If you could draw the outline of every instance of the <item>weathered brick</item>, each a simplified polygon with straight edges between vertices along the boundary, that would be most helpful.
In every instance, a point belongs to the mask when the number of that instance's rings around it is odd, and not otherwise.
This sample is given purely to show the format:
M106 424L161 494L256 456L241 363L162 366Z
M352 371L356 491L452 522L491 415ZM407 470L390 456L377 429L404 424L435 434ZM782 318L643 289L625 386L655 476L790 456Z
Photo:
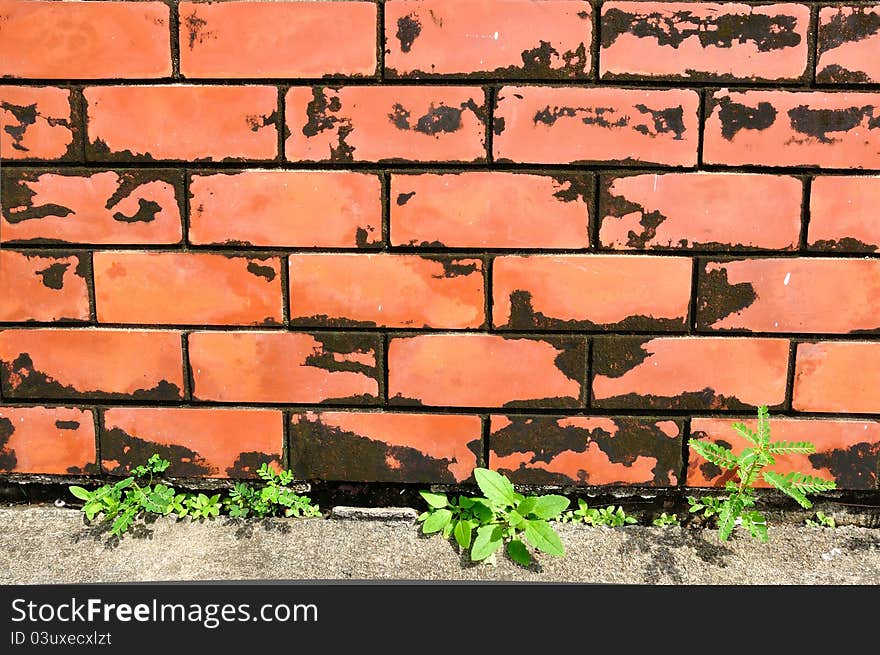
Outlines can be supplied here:
M857 421L777 418L769 420L773 440L813 442L817 452L808 455L800 454L774 455L776 462L765 469L782 473L794 471L835 480L840 490L874 490L878 488L878 466L880 462L880 423L872 421ZM732 430L732 422L745 422L753 431L757 428L755 420L735 420L694 418L691 425L691 438L707 439L729 448L738 453L752 445ZM703 459L691 448L687 477L687 486L702 487L721 487L729 480L735 480L735 471L725 471ZM768 486L759 476L754 485L760 487Z
M390 0L385 3L386 76L425 77L444 75L474 75L498 78L585 78L591 74L592 7L588 1L548 0L537 2L526 0L472 0L466 3L451 3L440 0Z
M155 453L172 463L165 474L179 477L246 478L256 477L256 471L265 462L277 470L281 469L284 430L282 413L278 410L250 409L125 407L106 409L103 414L103 427L100 437L101 464L104 470L113 475L126 475L130 469L147 461Z
M485 324L484 306L485 298L482 259L454 257L386 254L299 254L290 256L291 323L302 326L359 326L459 328L478 328Z
M603 79L675 79L705 81L759 80L766 81L801 80L806 74L810 9L807 5L789 3L768 5L708 2L613 2L604 3L602 9L602 38L600 59Z
M91 411L67 407L26 407L0 406L0 472L11 473L55 474L79 474L96 472L95 421Z
M603 337L594 339L592 361L592 406L604 408L657 409L740 409L762 405L779 406L784 402L789 354L789 341L782 339L758 338L722 338L702 337L662 338L619 336Z
M489 456L490 466L519 484L562 485L612 485L627 484L647 486L675 486L682 471L682 425L678 420L622 417L502 416L491 416L490 451Z
M496 257L493 264L493 322L496 327L519 329L660 330L683 331L686 327L690 298L692 264L690 258L616 255L540 255Z
M202 253L101 251L95 253L93 259L97 318L103 323L177 324L182 325L205 324L255 325L264 324L280 324L282 319L281 261L277 258L232 256Z
M880 344L868 342L819 342L798 344L793 395L793 408L802 411L815 411L845 413L880 413Z
M269 86L232 86L158 85L154 86L120 86L88 87L84 91L87 108L87 132L86 155L90 161L186 160L190 161L273 160L278 156L277 89Z
M439 406L478 407L576 407L582 405L586 363L586 340L582 337L566 336L562 337L524 338L485 334L432 334L390 339L388 354L388 393L391 403Z
M326 76L366 76L375 74L377 65L376 4L372 2L315 1L306 2L243 1L214 3L180 2L180 65L183 76L198 78L316 78Z
M181 338L178 332L152 330L80 329L14 329L0 331L0 389L4 398L69 399L78 398L160 400L182 400L183 380Z
M87 275L88 271L88 257L83 254L66 255L27 253L4 250L0 252L0 321L35 321L88 320L90 316Z
M381 339L379 335L362 333L348 334L327 332L316 334L247 331L243 332L197 332L189 335L189 353L194 383L193 395L196 399L231 402L314 403L336 402L376 404L380 395L381 369Z
M77 155L78 142L73 93L68 89L49 87L28 87L0 86L0 160L67 160Z
M808 241L811 249L826 251L851 252L875 252L880 246L880 223L876 219L877 208L880 204L880 177L832 176L819 176L812 181L810 203L810 219L808 231Z
M0 5L0 59L3 63L3 76L20 78L57 78L80 79L111 78L157 78L171 75L171 52L169 42L169 6L162 2L59 2L24 0L1 0Z
M704 162L712 164L779 166L818 166L830 168L880 169L880 93L770 90L731 91L724 89L713 94L708 101L704 141Z
M547 163L644 162L681 166L696 165L698 136L697 115L698 96L695 91L675 89L661 90L536 86L509 86L499 89L494 121L494 157L500 161Z
M766 249L791 250L797 246L800 231L803 188L801 181L793 177L750 174L706 173L700 172L620 176L602 175L600 182L599 209L600 224L599 239L602 247L622 250L661 249L698 249L728 251L743 249Z
M285 149L286 159L293 161L329 161L338 162L361 161L429 161L472 162L485 160L485 130L486 112L484 91L478 87L439 86L433 87L390 86L357 86L333 89L328 87L293 87L286 94L286 114L288 133Z
M728 329L761 332L824 333L844 333L880 330L880 318L875 311L875 306L880 297L880 260L826 258L767 258L703 263L698 283L697 324L699 328L724 330Z
M239 244L290 247L321 247L344 248L367 247L381 243L381 183L377 175L351 172L317 171L251 170L242 172L193 175L190 182L191 208L189 235L192 242L198 244Z
M880 83L880 59L876 56L880 45L880 5L822 6L819 11L818 52L816 80L821 83Z
M469 479L482 456L482 422L478 416L379 412L303 412L292 415L289 447L291 466L297 478L304 479L408 483L454 483Z
M585 248L589 246L589 214L593 196L591 176L582 174L539 175L493 171L441 174L391 175L390 228L392 245L457 247L466 248Z
M178 244L182 236L180 205L178 199L182 197L183 174L178 171L145 169L95 172L83 169L68 169L53 171L42 169L6 169L0 175L2 180L0 242L25 241L103 244Z

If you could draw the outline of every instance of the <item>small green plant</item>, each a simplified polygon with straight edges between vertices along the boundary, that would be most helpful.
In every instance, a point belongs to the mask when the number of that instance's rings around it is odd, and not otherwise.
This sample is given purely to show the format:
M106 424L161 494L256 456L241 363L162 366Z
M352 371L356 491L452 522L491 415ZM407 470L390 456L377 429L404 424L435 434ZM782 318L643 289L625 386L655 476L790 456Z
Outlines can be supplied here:
M420 492L430 508L419 517L424 534L441 533L445 539L453 537L464 552L469 548L471 561L494 560L496 552L505 544L508 556L519 564L526 566L533 560L528 545L539 551L556 556L564 556L564 545L548 521L558 517L569 505L569 499L559 495L527 496L517 493L509 479L495 471L477 467L473 474L484 497L459 496L453 501L444 493Z
M815 452L815 446L811 442L771 441L768 409L765 405L758 408L757 433L742 423L734 423L732 428L752 445L736 456L730 449L708 440L693 440L689 443L699 455L720 468L736 472L739 482L728 481L725 486L727 494L716 499L718 504L709 503L707 498L689 500L691 513L704 510L706 516L717 515L719 538L723 541L728 539L737 525L745 527L753 537L765 542L769 540L766 520L762 513L752 509L755 505L754 484L760 475L766 483L788 495L806 509L813 507L806 495L834 489L836 485L833 481L797 472L783 474L762 469L776 463L774 455L793 454L809 454Z
M578 499L578 508L574 510L570 510L566 512L560 517L559 521L565 523L571 522L584 523L588 525L611 527L621 527L628 524L633 524L637 522L635 518L627 514L621 506L610 505L604 508L591 508L584 499Z
M675 526L680 526L680 521L675 513L670 515L665 512L662 512L661 515L655 518L652 523L653 525L658 527Z
M219 516L221 507L220 498L220 493L209 497L203 493L198 493L187 497L187 507L189 516L194 520L201 519L207 519Z
M816 518L806 518L806 525L813 527L835 528L836 524L835 520L832 516L828 515L821 511L817 511L814 516Z
M702 511L704 518L711 518L720 514L723 502L720 498L712 496L707 496L699 498L692 496L688 496L687 501L689 504L689 512L694 514Z
M261 489L255 489L252 485L245 483L236 483L229 495L223 502L230 516L243 518L252 515L258 517L275 516L282 514L287 517L316 517L321 515L320 508L312 503L309 497L297 495L288 485L293 481L293 474L290 470L277 473L267 463L263 463L256 472L265 484Z

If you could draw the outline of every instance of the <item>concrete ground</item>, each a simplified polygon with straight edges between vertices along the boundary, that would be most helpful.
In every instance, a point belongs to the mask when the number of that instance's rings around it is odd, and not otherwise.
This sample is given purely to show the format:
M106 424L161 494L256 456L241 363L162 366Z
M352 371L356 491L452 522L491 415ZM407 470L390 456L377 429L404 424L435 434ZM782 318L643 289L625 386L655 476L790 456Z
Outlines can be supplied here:
M609 528L557 525L568 554L563 559L542 555L538 565L526 570L499 556L497 565L473 565L459 554L453 543L420 535L413 512L403 511L354 513L336 512L348 518L315 519L217 520L202 523L161 519L118 541L99 528L87 526L78 510L33 505L0 508L0 584L83 583L136 581L348 579L550 581L650 584L880 584L880 529L849 526L827 529L787 525L771 526L769 545L741 536L724 543L713 532L697 529L642 527Z

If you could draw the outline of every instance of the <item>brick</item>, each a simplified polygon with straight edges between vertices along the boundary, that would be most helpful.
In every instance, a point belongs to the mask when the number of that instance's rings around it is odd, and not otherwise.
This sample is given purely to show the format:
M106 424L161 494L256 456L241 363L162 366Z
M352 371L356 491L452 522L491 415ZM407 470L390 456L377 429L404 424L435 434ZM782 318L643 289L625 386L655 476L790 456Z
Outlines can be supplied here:
M811 186L810 217L808 236L809 247L815 250L859 253L876 251L880 245L880 224L876 219L876 209L880 204L880 177L832 176L821 176L814 179Z
M478 87L439 86L435 87L380 86L357 86L340 88L318 87L293 87L286 93L286 114L288 133L285 148L286 158L291 161L374 162L422 161L477 162L486 160L485 141L486 109L484 91Z
M100 436L102 468L112 475L127 475L130 469L147 461L155 453L172 463L165 474L179 477L254 478L259 467L266 462L277 470L281 469L283 442L283 415L279 410L249 409L124 407L106 409L103 414L103 429Z
M13 322L36 321L46 322L68 320L90 320L90 311L87 276L88 272L88 259L86 255L78 254L66 255L27 253L4 250L0 252L0 320Z
M586 363L586 343L583 337L566 336L562 337L524 338L485 334L431 334L390 339L388 353L388 391L390 402L396 404L467 407L576 407L582 405Z
M712 410L746 409L764 404L777 407L784 403L790 343L785 339L688 337L680 338L622 337L597 337L593 344L592 367L593 374L592 391L593 406L602 408Z
M678 420L622 417L571 417L514 415L508 416L492 415L489 459L491 468L500 472L519 484L560 485L637 485L655 487L675 486L682 471L682 425Z
M867 342L819 342L798 344L793 395L793 409L801 411L818 411L842 413L880 413L880 344Z
M647 162L679 166L696 165L698 136L697 115L698 96L695 91L674 89L662 90L535 86L509 86L499 89L494 121L494 156L497 161L543 163Z
M482 327L485 322L485 296L482 259L435 256L384 254L299 254L290 256L291 323L301 326L325 326L471 328Z
M378 412L306 412L292 414L289 448L292 469L298 479L309 479L397 483L456 483L469 479L482 454L482 422L479 416Z
M337 403L376 404L380 393L381 371L381 339L379 335L363 333L347 334L325 332L318 334L249 331L245 332L195 332L189 336L189 353L194 383L193 395L196 399L229 402L317 403Z
M579 174L538 175L494 171L441 174L391 175L390 228L392 245L457 247L464 248L585 248L589 246L589 214L593 196L591 176Z
M439 0L410 1L390 0L385 3L386 75L393 77L426 77L444 75L480 75L504 79L517 78L551 78L574 79L589 77L591 71L592 7L587 1L475 0L465 3L450 3Z
M880 46L880 5L861 6L843 6L823 7L819 9L818 52L816 72L816 81L822 83L880 83L880 60L876 57Z
M75 129L77 117L74 108L75 99L69 89L46 87L26 87L0 86L0 139L0 160L67 160L77 155L78 138Z
M0 58L4 63L4 76L20 78L57 78L80 79L115 78L157 78L171 75L171 53L168 34L170 18L168 5L162 2L53 2L13 0L1 0L0 5Z
M691 293L692 264L690 258L614 255L542 255L495 257L493 265L493 322L496 327L517 329L658 330L683 331L686 327Z
M0 331L0 389L4 398L69 399L77 398L157 400L173 401L182 399L183 380L181 338L178 332L152 330L80 329L16 329Z
M698 285L697 326L702 329L741 330L760 332L821 333L847 333L861 331L877 331L880 327L880 320L873 308L880 297L880 260L826 258L773 258L718 262L710 261L703 264Z
M600 181L599 208L599 240L602 247L620 250L655 250L696 249L718 251L733 251L743 249L791 250L797 247L801 224L802 182L794 177L751 174L699 173L648 174L624 176L602 175Z
M183 175L178 171L145 169L95 172L83 169L49 171L42 169L6 169L0 173L2 180L2 218L0 238L3 242L47 242L101 244L178 244L182 237L180 201L183 196Z
M273 2L242 1L216 3L180 2L180 71L185 77L206 78L317 78L325 76L373 76L377 65L376 4L371 2Z
M603 79L673 79L701 81L782 81L804 79L807 67L810 9L807 5L789 3L768 5L737 3L681 2L606 2L602 8L602 38L600 58Z
M80 474L97 472L95 441L95 422L91 411L67 407L24 407L0 406L0 472L9 473L52 474Z
M199 253L101 251L95 253L93 259L97 318L102 323L178 324L182 325L207 324L244 325L279 324L283 321L281 263L278 258L252 257Z
M807 91L803 92L776 90L735 92L724 89L714 93L708 101L704 141L704 161L711 164L779 166L818 166L830 168L880 169L880 93Z
M140 161L163 160L212 161L273 160L278 156L277 89L269 86L231 86L158 85L154 86L121 86L89 87L84 90L87 116L87 131L86 156L89 161Z
M778 418L769 420L773 440L796 441L811 441L816 447L816 452L808 455L798 454L775 455L776 463L765 469L782 473L794 471L835 480L840 490L876 490L878 486L878 466L880 462L880 423L872 421L858 421ZM707 439L730 448L737 454L751 445L732 430L732 422L743 422L755 431L757 424L755 420L736 420L693 418L691 429L692 438ZM728 480L735 480L735 472L723 470L703 459L691 447L687 477L687 486L702 487L723 487ZM769 486L759 476L754 486L763 487Z
M189 235L192 242L198 244L238 244L270 246L348 248L367 247L382 243L381 184L377 175L351 172L266 170L251 170L232 173L193 175L190 182L191 208Z

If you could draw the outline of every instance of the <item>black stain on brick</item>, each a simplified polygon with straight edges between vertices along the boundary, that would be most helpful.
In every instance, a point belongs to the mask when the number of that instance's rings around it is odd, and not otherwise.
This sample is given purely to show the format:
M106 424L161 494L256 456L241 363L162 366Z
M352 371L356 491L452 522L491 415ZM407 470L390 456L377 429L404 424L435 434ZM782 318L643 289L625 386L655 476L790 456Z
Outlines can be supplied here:
M752 284L748 282L733 284L729 282L727 269L722 267L708 270L708 264L699 277L699 287L697 311L697 325L701 328L709 328L722 319L738 312L752 305L758 298Z
M61 420L57 420L55 423L56 428L64 430L76 430L80 428L81 422L72 420L68 421Z
M878 477L880 477L880 444L876 443L860 442L848 448L815 453L808 456L812 465L817 468L826 468L831 472L840 488L848 490L876 490L878 486Z
M380 337L374 334L327 332L325 333L309 333L320 345L305 359L304 365L320 368L329 372L351 372L366 376L376 381L381 392L381 374L382 366L380 354ZM355 353L370 355L374 360L372 364L367 364L344 357ZM366 403L374 401L375 397L370 395L349 399L353 402ZM347 399L333 398L328 401L339 402Z
M298 479L315 479L357 481L456 483L456 479L450 469L451 465L458 462L454 459L433 457L413 447L393 445L323 423L320 419L310 420L304 418L291 424L289 448L293 472Z
M599 399L594 399L594 407L606 409L637 409L660 410L751 410L755 409L755 405L745 403L735 397L718 394L710 386L698 391L685 391L674 396L659 396L650 394L630 393L612 397ZM778 403L770 408L780 407Z
M871 253L877 251L878 245L865 243L855 238L849 237L844 237L837 240L817 240L810 245L811 249L823 251L834 252Z
M116 221L127 223L136 223L141 222L148 223L154 221L158 213L163 208L156 202L151 200L147 200L143 198L138 198L138 210L130 216L127 216L121 212L115 212L112 217Z
M412 13L397 20L397 31L396 36L400 43L401 51L405 53L410 52L412 45L421 32L421 24L416 14Z
M211 32L205 30L207 21L198 17L195 11L184 18L184 22L187 32L189 49L193 50L196 42L203 43L205 39L212 36Z
M494 123L492 128L494 136L498 136L502 134L505 128L505 121L504 117L499 117L495 116L494 119Z
M27 183L39 176L24 172L19 173L9 170L4 170L0 175L0 195L3 199L2 210L4 219L11 224L16 224L27 220L40 219L50 216L56 216L65 217L73 213L72 209L56 204L47 204L36 207L32 204L36 193Z
M481 270L481 260L476 260L468 259L466 263L462 263L463 259L444 255L426 255L418 255L423 259L439 263L443 268L443 276L433 276L436 278L451 278L470 275Z
M677 48L687 39L697 38L702 47L730 48L737 44L752 43L759 52L766 52L800 45L802 38L797 31L797 18L780 13L774 16L753 13L743 14L725 13L708 17L698 17L688 10L644 13L628 12L615 8L602 11L602 48L610 47L621 35L630 34L639 38L650 38L656 40L659 45Z
M754 130L764 130L773 125L777 116L777 111L770 102L759 102L757 107L753 107L740 103L735 102L729 97L723 97L712 102L712 111L715 106L720 106L719 115L722 137L729 141L741 130L745 129Z
M573 174L571 175L554 175L553 178L561 187L552 194L555 198L563 202L582 202L588 206L591 202L593 194L593 182L592 177L588 175Z
M588 74L590 64L590 60L585 43L580 43L575 49L559 53L550 42L540 40L538 46L521 52L522 68L513 67L509 70L496 70L492 73L502 75L506 73L520 77L551 77L555 78L576 77L582 77Z
M337 137L337 145L331 148L331 154L330 159L336 161L353 161L354 147L346 143L346 139L354 129L349 118L341 115L342 105L335 89L327 89L323 87L313 87L312 92L313 97L306 107L307 122L302 128L302 134L309 138L313 137L326 130L335 130Z
M389 114L389 118L396 128L402 130L410 130L410 125L409 121L410 117L410 112L403 107L400 103L395 103L392 108L392 112Z
M64 275L71 263L55 263L42 270L35 271L35 274L42 277L42 283L45 287L56 290L62 289L64 285Z
M6 417L0 417L0 470L13 471L17 465L17 458L14 450L10 449L8 445L9 440L16 430L12 420Z
M275 270L272 266L267 266L261 265L251 260L247 265L247 271L255 276L263 278L270 282L274 280L277 274Z
M593 375L614 378L622 377L627 372L639 366L651 356L644 345L651 341L652 337L603 337L595 339L594 344L592 368Z
M648 107L643 104L638 104L634 106L639 112L650 115L652 120L652 126L640 124L632 128L643 134L655 136L672 132L674 135L674 140L682 140L685 131L684 120L683 107L681 106L659 110L655 110Z
M376 323L372 321L363 321L355 320L343 317L330 316L323 313L318 315L291 317L291 325L299 327L311 327L309 326L350 328L377 327Z
M869 83L873 80L865 73L861 71L855 71L849 70L837 64L829 64L817 73L817 82L821 83L848 84Z
M602 177L600 189L600 219L603 223L608 220L620 219L633 213L639 213L639 223L642 229L639 233L632 230L628 231L626 245L631 248L645 249L650 241L656 237L657 229L668 217L656 210L648 211L641 205L621 195L616 195L610 190L616 178ZM662 247L657 244L652 244L654 248Z
M24 138L29 128L37 123L38 118L44 120L50 127L63 126L71 130L71 120L44 116L37 111L37 103L26 105L19 105L4 101L0 101L0 109L10 113L16 122L4 125L3 129L12 139L11 148L23 152L30 151L23 143Z
M629 117L625 116L618 118L614 117L618 110L613 107L578 107L556 106L552 107L548 106L534 114L533 120L534 124L541 123L552 127L558 119L566 117L579 117L585 125L595 125L608 128L623 127L629 124Z
M398 206L402 206L406 204L417 192L409 192L407 193L399 193L396 199L396 203Z
M356 227L355 238L356 245L360 248L368 247L379 242L379 241L371 237L371 233L375 232L375 228L371 226L361 227Z
M103 429L100 441L102 462L107 472L113 475L127 475L130 469L148 460L154 453L172 463L166 472L167 475L181 477L202 477L217 473L217 469L209 464L199 452L178 444L167 445L134 436L117 427Z
M479 121L484 122L485 118L483 109L475 103L472 98L457 107L453 107L442 104L437 105L431 104L427 112L418 118L413 125L411 118L411 112L397 102L393 107L392 113L388 113L388 118L397 129L404 131L414 131L430 136L435 136L446 133L453 133L462 128L462 117L465 110L472 110Z
M248 451L240 453L231 467L226 468L225 472L228 477L233 478L250 478L257 477L257 470L264 464L278 463L277 456L257 451Z
M874 117L875 106L851 107L844 109L814 109L805 105L801 105L792 109L788 113L792 128L799 133L807 135L827 144L835 143L838 139L827 136L833 132L847 132L861 125L863 120L867 119L867 129L880 129L880 116Z
M880 33L880 12L871 7L861 7L853 6L839 9L829 22L820 24L818 36L818 50L820 54L838 47L846 43L863 40Z

